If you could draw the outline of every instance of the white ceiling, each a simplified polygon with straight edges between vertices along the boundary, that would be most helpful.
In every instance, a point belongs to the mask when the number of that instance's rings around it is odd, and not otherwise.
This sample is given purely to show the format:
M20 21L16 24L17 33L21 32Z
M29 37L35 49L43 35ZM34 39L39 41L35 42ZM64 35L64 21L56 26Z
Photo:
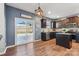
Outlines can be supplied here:
M77 14L79 13L79 3L40 3L40 5L44 12L44 15L51 18L55 18L64 17L72 15ZM36 3L7 3L7 5L15 7L20 9L34 13L35 11L36 8L37 10L38 4Z

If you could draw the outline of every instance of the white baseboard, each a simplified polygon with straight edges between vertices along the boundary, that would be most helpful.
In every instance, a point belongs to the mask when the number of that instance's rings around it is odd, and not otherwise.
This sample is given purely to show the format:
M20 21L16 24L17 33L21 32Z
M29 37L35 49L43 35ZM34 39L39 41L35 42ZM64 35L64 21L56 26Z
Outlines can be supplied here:
M11 48L16 46L14 45L10 45L12 46L7 46L4 51L0 53L0 55L1 55L5 54L8 48Z
M15 47L17 45L13 45L5 47L8 49L9 48Z
M2 55L6 53L7 48L6 47L4 51L0 53L0 55Z
M32 41L34 42L41 41L41 39L37 40Z
M0 53L0 55L1 55L5 54L8 48L13 48L11 47L20 46L18 45L10 45L12 46L7 46L4 51ZM37 40L32 41L34 42L29 42L31 43L39 41L41 41L41 39ZM24 43L26 44L30 44L28 43ZM20 44L20 45L24 45L24 44Z

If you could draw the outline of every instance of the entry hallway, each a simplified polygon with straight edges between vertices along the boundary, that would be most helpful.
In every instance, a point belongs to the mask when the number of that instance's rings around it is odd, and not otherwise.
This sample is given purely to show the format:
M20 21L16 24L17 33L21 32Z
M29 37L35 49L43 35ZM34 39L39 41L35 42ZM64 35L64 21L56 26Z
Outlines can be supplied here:
M51 39L53 40L45 41L40 41L32 43L30 43L23 45L18 46L11 48L7 49L6 53L2 56L79 56L79 43L76 43L74 40L72 43L72 47L73 48L69 49L56 45L56 43L55 39Z

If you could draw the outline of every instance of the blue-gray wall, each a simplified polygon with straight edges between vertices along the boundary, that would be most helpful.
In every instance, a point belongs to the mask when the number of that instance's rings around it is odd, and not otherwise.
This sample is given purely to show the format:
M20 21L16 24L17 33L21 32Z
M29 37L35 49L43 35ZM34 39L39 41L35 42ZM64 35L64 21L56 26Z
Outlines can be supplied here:
M37 17L35 17L35 38L36 40L40 40L41 38L41 18Z
M12 7L5 5L5 10L6 22L6 46L14 45L15 43L15 17L20 17L21 14L24 14L29 15L33 17L32 19L34 20L35 19L35 15L32 13L25 11ZM39 37L38 39L40 39ZM41 36L41 35L40 34L40 36Z

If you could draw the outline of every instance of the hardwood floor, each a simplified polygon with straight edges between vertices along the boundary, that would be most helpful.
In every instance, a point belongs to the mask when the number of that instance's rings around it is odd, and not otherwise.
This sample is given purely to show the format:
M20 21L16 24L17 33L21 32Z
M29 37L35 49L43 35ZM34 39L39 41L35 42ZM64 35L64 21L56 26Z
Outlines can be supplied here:
M72 47L73 48L69 49L56 45L56 43L55 39L51 39L53 40L45 41L40 41L36 42L23 45L14 47L12 48L7 49L6 53L2 56L79 56L79 43L76 43L74 40L72 43Z

